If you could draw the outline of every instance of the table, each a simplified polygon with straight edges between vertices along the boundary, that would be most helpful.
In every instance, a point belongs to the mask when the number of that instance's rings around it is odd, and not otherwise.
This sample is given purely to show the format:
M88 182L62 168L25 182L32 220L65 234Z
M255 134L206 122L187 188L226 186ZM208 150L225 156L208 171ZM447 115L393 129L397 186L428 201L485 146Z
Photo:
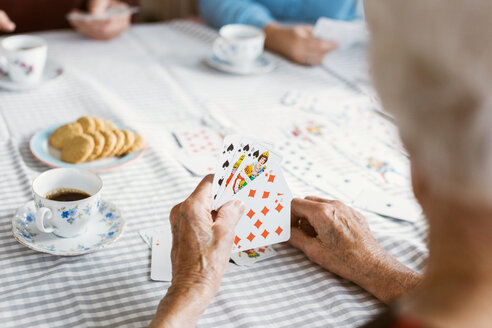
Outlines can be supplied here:
M273 73L257 76L231 76L214 71L201 62L209 54L211 42L218 35L215 31L193 22L177 21L169 23L135 25L118 39L106 43L84 39L69 30L39 33L48 40L50 57L65 65L65 73L62 78L34 90L18 93L0 92L0 327L142 327L148 324L170 283L150 281L150 251L138 234L139 230L157 226L167 220L171 207L186 198L200 179L192 176L169 154L175 146L169 132L175 125L196 125L203 113L212 109L229 119L239 132L245 132L241 117L254 117L258 111L276 110L279 100L287 90L296 89L320 94L328 88L346 87L346 82L321 68L307 68L295 65L275 56L278 67ZM17 207L31 199L30 183L34 177L48 168L34 160L28 149L28 140L33 133L50 124L73 120L83 115L103 116L135 128L148 140L148 150L142 158L128 166L100 174L105 184L103 197L119 205L128 223L125 233L116 243L101 251L77 257L60 257L35 252L17 243L10 232L10 221ZM332 274L312 263L299 251L287 245L277 245L278 256L251 268L240 267L230 264L222 282L220 291L199 322L198 327L357 327L384 308L380 302L359 287ZM399 260L413 269L422 271L427 255L426 241L427 229L423 218L411 223L393 220L365 212L373 233L384 247ZM294 195L324 194L287 173L287 178Z

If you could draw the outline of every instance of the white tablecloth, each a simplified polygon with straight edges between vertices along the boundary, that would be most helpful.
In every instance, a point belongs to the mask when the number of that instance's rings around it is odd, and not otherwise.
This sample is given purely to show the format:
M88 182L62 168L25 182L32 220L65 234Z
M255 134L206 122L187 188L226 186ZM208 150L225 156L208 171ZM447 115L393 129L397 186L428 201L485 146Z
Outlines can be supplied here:
M139 230L161 225L168 217L171 207L185 198L193 189L199 179L191 176L171 155L175 143L168 132L175 126L197 124L203 113L212 109L230 120L239 132L247 133L248 119L260 111L278 108L282 94L292 89L321 93L328 88L346 87L346 83L321 68L304 68L275 57L278 67L273 73L256 76L232 76L215 71L203 64L204 57L210 54L210 46L217 33L209 28L190 22L179 21L167 24L136 25L121 37L108 43L84 39L71 31L59 31L39 34L48 40L50 58L62 64L66 70L62 77L34 90L15 93L0 90L0 327L142 327L148 324L170 283L150 281L150 250L137 234ZM104 198L116 203L129 223L124 235L109 248L83 256L61 257L36 252L16 242L11 234L10 221L16 209L31 198L30 184L33 178L48 168L35 160L28 150L28 139L39 129L55 123L73 120L83 115L103 116L132 127L140 132L148 141L148 150L142 158L128 166L100 174L104 181ZM357 327L383 308L380 302L359 287L332 274L312 263L299 251L287 245L279 245L277 257L249 268L240 267L230 264L222 282L220 291L199 322L199 327ZM422 219L409 223L367 214L372 231L387 250L405 264L416 270L422 270L427 253L425 244L426 226ZM293 176L286 176L295 195L323 194Z

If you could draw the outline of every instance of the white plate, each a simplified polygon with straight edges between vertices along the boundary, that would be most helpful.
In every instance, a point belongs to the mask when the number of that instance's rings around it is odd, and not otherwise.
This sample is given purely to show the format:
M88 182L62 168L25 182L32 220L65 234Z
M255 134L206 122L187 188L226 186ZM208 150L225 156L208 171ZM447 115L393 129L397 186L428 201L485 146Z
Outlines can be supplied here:
M52 132L63 124L58 124L42 130L38 132L31 137L29 145L32 155L39 161L48 166L56 168L61 167L72 167L90 170L94 172L108 170L117 168L127 164L141 157L145 151L145 146L140 150L127 155L120 157L115 156L98 160L91 161L77 164L73 164L61 161L60 156L60 151L49 145L48 139ZM119 130L126 127L118 126Z
M39 231L35 224L34 219L36 210L34 201L29 201L18 209L11 222L12 232L15 238L22 244L34 250L55 255L68 256L80 255L93 252L103 248L115 242L123 233L126 223L117 207L112 203L101 200L97 215L88 226L87 231L82 235L70 238L65 238L59 237L51 233L46 233Z
M57 78L63 74L63 69L61 65L53 61L48 59L42 74L41 81L35 84L21 84L14 82L8 77L8 73L0 73L0 88L12 91L19 91L32 89Z
M249 65L235 65L221 59L214 55L206 58L205 61L211 67L221 71L233 74L243 75L247 75L260 74L267 73L273 70L275 67L274 61L263 55L262 55Z

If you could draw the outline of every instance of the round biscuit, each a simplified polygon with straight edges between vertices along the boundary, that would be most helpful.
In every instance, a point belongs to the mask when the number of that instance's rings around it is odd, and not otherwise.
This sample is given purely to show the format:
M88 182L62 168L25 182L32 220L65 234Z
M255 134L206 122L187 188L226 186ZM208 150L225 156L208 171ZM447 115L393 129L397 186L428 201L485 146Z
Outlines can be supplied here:
M127 150L125 154L129 154L139 150L143 148L145 145L145 141L141 135L137 134L135 134L135 140L132 146Z
M83 129L80 123L76 122L72 122L74 123L69 123L62 126L58 128L50 135L49 140L50 145L57 149L61 150L65 142L78 135L83 135Z
M95 131L96 129L96 124L93 118L88 116L83 116L78 119L77 122L81 124L85 133L91 133Z
M89 135L84 134L73 137L69 142L65 143L62 149L61 156L62 161L74 164L84 162L92 154L94 147L94 139Z
M100 131L105 129L104 121L100 118L97 117L93 117L95 124L95 129L96 131Z
M114 123L106 119L102 119L102 120L104 123L104 130L113 130L117 129L117 128Z
M102 153L105 143L105 137L98 131L96 131L90 134L94 139L95 144L94 149L91 155L89 156L88 161L90 161L96 159Z
M96 158L105 158L109 156L111 154L115 147L117 139L116 135L111 131L107 130L104 130L100 132L104 137L105 139L105 143L102 151L98 157Z
M126 153L128 149L132 146L135 140L135 134L132 132L128 130L124 129L125 130L120 130L124 133L125 137L125 142L123 146L117 155L121 156L122 155Z
M125 134L121 131L117 129L116 129L112 132L116 135L117 139L117 142L110 156L114 156L118 154L121 149L124 145L125 141Z

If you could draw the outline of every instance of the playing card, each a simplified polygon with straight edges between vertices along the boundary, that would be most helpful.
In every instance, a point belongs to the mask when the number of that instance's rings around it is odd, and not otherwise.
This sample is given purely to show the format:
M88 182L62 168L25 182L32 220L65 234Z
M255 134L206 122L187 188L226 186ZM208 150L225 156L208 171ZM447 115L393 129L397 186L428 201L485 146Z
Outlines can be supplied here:
M231 162L233 156L237 150L241 137L238 135L229 135L224 138L221 154L220 153L216 164L214 178L212 186L212 194L215 205L220 187L224 184L226 171L232 166Z
M355 175L355 172L348 167L346 158L335 149L328 144L323 144L312 146L308 154L303 147L299 146L298 141L293 137L288 137L279 141L278 149L284 157L282 165L287 171L308 184L330 195L334 198L344 201L348 201L360 193L361 187L361 179Z
M182 149L186 150L189 154L193 155L204 154L212 154L216 156L222 144L222 138L220 134L213 130L207 127L202 126L194 129L188 128L175 129L172 133L177 142Z
M301 118L298 120L296 120L284 128L284 133L289 137L296 140L298 145L302 148L308 149L315 145L323 142L323 140L326 136L327 132L330 128L330 126L320 120L317 120L313 118Z
M258 262L275 256L277 253L272 246L266 246L262 247L231 254L231 258L237 265L244 266L251 266Z
M269 149L274 147L268 143L263 143L256 139L247 137L241 137L238 143L235 144L236 138L232 138L232 142L228 147L229 139L224 142L224 148L231 149L235 149L235 152L226 159L220 159L219 162L218 167L228 166L224 169L219 169L219 171L214 178L214 185L219 185L216 192L213 193L214 205L215 210L228 201L231 193L228 193L228 198L224 200L222 196L224 192L228 187L231 188L230 183L235 181L236 174L241 171L241 167L249 161L255 155L257 159L262 154ZM263 150L261 154L259 150Z
M361 209L381 215L393 218L410 222L415 222L422 214L422 210L416 200L413 201L405 199L401 197L395 197L384 192L372 189L365 189L353 200L353 205Z
M335 20L323 17L317 21L312 34L317 38L337 43L339 49L345 49L350 47L355 44L366 42L368 39L368 33L364 21L345 21Z
M345 130L339 134L330 138L331 144L348 157L356 164L366 169L367 173L371 174L379 179L381 185L402 185L407 186L409 182L410 176L408 159L404 156L396 153L390 149L384 144L373 138L367 134L359 133L349 130Z
M236 155L238 161L234 164L233 169L230 173L225 183L223 190L215 204L217 209L230 200L233 195L239 193L245 186L254 184L257 179L266 172L269 167L278 167L281 161L281 156L272 150L271 146L266 146L260 143L247 143L245 147L243 147L243 152L239 151Z
M151 266L151 279L158 281L172 281L172 266L171 259L172 239L172 235L170 225L167 225L167 228L152 236L152 243Z
M235 234L233 252L240 250L246 250L286 241L290 238L290 210L292 195L280 169L280 165L269 168L264 175L262 175L256 179L254 184L250 184L244 188L241 192L232 196L232 199L238 199L242 200L245 206L245 211L236 227Z

